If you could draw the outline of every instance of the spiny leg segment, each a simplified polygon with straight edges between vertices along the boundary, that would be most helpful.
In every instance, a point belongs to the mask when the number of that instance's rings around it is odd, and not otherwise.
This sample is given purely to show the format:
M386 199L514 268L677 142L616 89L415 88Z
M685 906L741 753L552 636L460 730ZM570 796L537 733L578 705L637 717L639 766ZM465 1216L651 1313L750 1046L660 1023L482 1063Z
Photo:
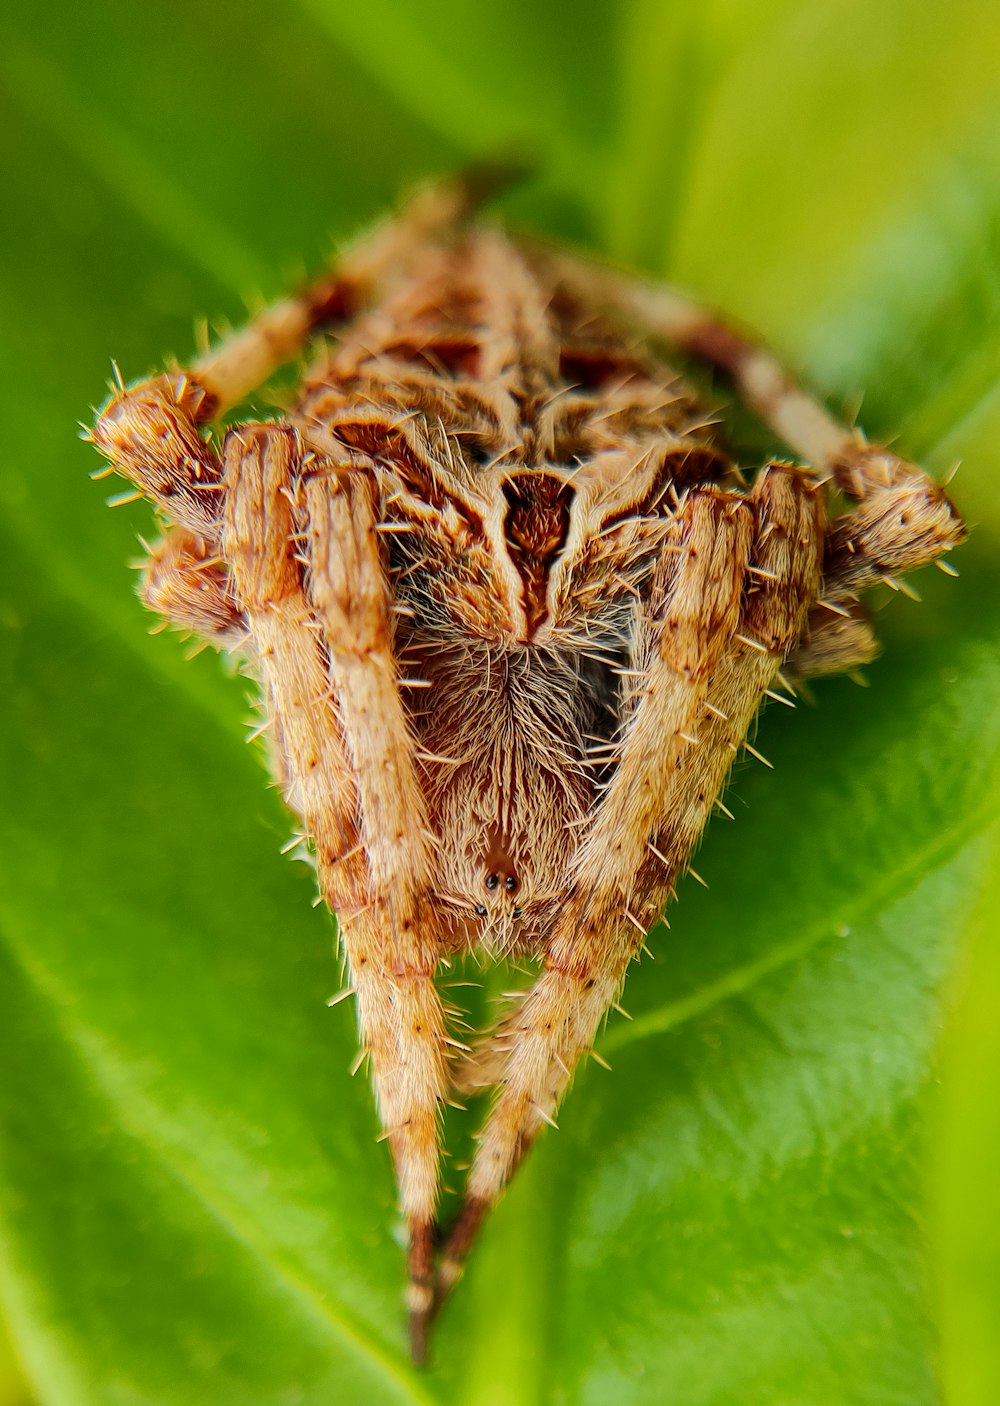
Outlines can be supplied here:
M218 519L210 498L219 491L219 456L200 433L265 382L279 368L300 355L316 332L347 320L375 298L384 280L414 267L429 243L471 216L485 197L517 173L508 168L472 167L454 179L421 186L396 216L385 220L340 254L335 269L294 296L271 305L187 368L147 378L116 393L99 414L91 439L119 472L129 478L178 523L196 532L211 532Z
M441 1110L447 1094L446 1053L451 1041L433 974L441 951L431 904L435 843L416 769L415 746L402 704L397 667L391 645L390 598L378 525L377 489L369 474L336 471L335 466L318 456L312 459L302 488L311 575L307 585L322 631L340 722L349 741L351 769L359 792L362 843L367 856L369 899L357 912L343 911L336 883L326 895L338 914L357 998L362 1035L371 1055L381 1118L392 1146L408 1233L412 1354L420 1361L425 1353L424 1323L433 1294L433 1230L438 1190Z

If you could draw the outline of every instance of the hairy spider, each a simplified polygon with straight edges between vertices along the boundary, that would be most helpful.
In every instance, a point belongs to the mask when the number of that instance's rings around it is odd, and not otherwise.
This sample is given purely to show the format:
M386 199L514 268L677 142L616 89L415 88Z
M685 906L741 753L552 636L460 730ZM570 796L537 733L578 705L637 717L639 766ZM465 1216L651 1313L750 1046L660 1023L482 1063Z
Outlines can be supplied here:
M838 423L756 344L677 293L473 220L475 180L430 187L347 252L329 277L267 310L189 368L117 388L92 430L97 448L156 504L169 525L145 567L143 598L170 621L243 656L260 681L271 724L272 767L314 848L321 891L337 916L407 1226L412 1353L423 1357L430 1319L457 1276L482 1221L556 1107L695 845L763 699L777 680L845 670L871 659L877 647L858 594L936 558L964 538L963 524L942 490L918 469ZM449 955L478 946L489 953L527 952L541 960L535 985L471 1047L455 1036L434 977ZM806 462L768 462L747 486L704 405L664 359L664 346L723 371L748 407ZM456 1091L495 1090L455 1223L437 1234L441 1107ZM217 446L204 430L328 329L285 417L228 428ZM829 522L828 485L853 505Z

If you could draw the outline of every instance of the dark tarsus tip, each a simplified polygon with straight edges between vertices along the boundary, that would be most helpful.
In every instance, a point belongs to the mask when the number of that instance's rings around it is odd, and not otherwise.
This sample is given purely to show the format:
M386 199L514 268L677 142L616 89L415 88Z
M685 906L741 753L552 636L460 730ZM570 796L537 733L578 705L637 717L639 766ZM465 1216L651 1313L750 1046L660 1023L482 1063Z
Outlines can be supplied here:
M411 1359L414 1365L418 1367L423 1367L427 1365L429 1320L430 1316L426 1310L411 1313L409 1319L409 1343Z

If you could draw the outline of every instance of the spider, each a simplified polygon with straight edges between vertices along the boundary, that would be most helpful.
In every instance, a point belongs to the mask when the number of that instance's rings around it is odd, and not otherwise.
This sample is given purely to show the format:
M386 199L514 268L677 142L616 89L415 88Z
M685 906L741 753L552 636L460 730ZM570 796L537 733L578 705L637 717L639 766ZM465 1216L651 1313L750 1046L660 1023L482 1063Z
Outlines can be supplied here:
M460 1272L479 1227L558 1104L691 855L763 700L784 682L856 667L877 649L859 594L937 558L964 538L964 525L943 491L919 469L840 424L753 341L680 294L478 220L480 181L471 175L429 187L342 255L332 274L268 309L191 366L116 388L91 433L97 448L158 507L168 527L148 556L142 588L146 603L172 623L239 654L259 680L270 723L272 769L312 845L322 895L336 913L384 1133L391 1147L407 1231L411 1353L422 1360L432 1318ZM474 1044L460 1039L435 978L453 955L472 949L537 958L536 981ZM727 453L721 428L663 354L670 349L725 374L746 406L804 462L768 462L748 485ZM437 1227L442 1105L478 1090L494 1091L458 1212L449 1229ZM214 442L207 428L318 340L288 413L272 421L236 423ZM849 509L830 519L830 489Z

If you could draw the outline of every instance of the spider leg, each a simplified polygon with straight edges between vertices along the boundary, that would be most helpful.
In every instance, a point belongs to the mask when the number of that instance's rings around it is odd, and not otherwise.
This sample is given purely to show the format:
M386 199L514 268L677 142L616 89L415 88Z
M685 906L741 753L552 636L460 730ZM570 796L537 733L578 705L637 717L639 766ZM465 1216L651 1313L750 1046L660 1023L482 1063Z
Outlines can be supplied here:
M803 636L789 660L789 672L801 678L845 671L870 661L878 651L874 633L857 597L883 581L896 589L898 576L935 560L966 537L965 526L942 489L923 474L887 451L857 444L853 464L837 467L836 478L841 490L858 501L856 507L832 521L824 546L823 577L819 601L810 613Z
M816 605L810 610L800 639L790 652L783 668L786 679L801 680L851 671L871 662L878 656L879 645L867 613L857 602L835 608L825 602Z
M218 544L222 479L219 457L204 430L287 361L299 354L316 328L350 311L351 277L346 273L324 279L297 297L285 299L264 310L244 328L230 335L189 368L157 374L119 390L100 411L90 438L118 472L132 481L175 522L214 546Z
M622 745L620 761L578 855L573 886L551 936L542 973L523 1002L481 1053L482 1070L491 1083L500 1069L499 1092L480 1139L462 1208L443 1249L438 1297L455 1281L481 1222L504 1188L543 1124L550 1123L581 1054L588 1050L654 918L685 866L768 686L798 636L817 590L824 519L822 496L802 470L773 465L763 472L746 497L709 489L693 489L679 508L635 650L635 663L645 670L645 682Z
M315 842L322 891L336 911L356 997L362 1042L370 1057L381 1120L392 1149L409 1238L409 1299L414 1357L425 1353L424 1327L432 1299L432 1235L437 1196L441 1105L446 1093L445 1057L448 1038L442 1006L433 979L439 949L430 906L432 844L390 642L390 600L377 532L377 500L372 482L364 471L340 472L328 461L304 450L291 426L242 425L228 433L223 450L226 490L222 546L232 571L235 592L248 615L274 717L279 721L290 802L303 816ZM309 572L303 582L300 540L308 541Z
M924 476L914 477L905 463L886 451L866 449L864 460L855 464L842 487L859 501L857 507L833 521L825 544L823 598L834 602L850 600L882 581L895 586L895 577L933 561L966 538L966 527L941 488Z
M748 334L675 289L571 256L536 251L552 275L585 302L600 305L690 356L723 372L732 382L742 402L813 468L819 479L832 480L840 491L862 505L833 530L829 546L825 590L850 595L888 574L925 565L965 539L965 526L943 490L926 472L887 449L868 443L861 432L840 422L784 368L775 356ZM865 555L865 564L845 560L860 544Z
M430 241L447 236L503 180L504 172L476 167L452 180L419 189L399 215L384 222L340 256L335 270L295 296L274 304L190 366L119 388L99 414L91 437L101 452L175 524L153 549L143 582L146 601L171 620L223 645L242 637L259 664L272 717L273 763L290 805L302 815L315 844L321 885L340 922L357 997L362 1037L371 1057L380 1112L393 1151L410 1241L410 1294L414 1356L420 1356L432 1288L432 1233L438 1178L440 1101L445 1094L443 1010L432 980L438 951L428 898L431 844L389 644L387 596L363 473L345 486L316 453L305 473L299 441L289 427L247 425L227 435L220 455L207 428L288 361L301 353L314 332L355 314L379 295L383 284L412 270ZM292 538L304 521L314 555L312 577L305 583Z
M302 486L312 574L307 586L323 633L338 710L351 748L370 883L370 904L355 919L345 913L342 923L364 1037L372 1056L380 1112L394 1152L403 1211L409 1224L411 1345L415 1359L424 1358L426 1321L432 1302L432 1236L437 1197L441 1109L447 1093L446 1055L450 1043L441 1001L433 979L440 947L431 909L435 838L431 832L391 644L390 590L383 560L384 540L378 537L378 499L374 479L356 471L339 474L330 460L313 457Z

